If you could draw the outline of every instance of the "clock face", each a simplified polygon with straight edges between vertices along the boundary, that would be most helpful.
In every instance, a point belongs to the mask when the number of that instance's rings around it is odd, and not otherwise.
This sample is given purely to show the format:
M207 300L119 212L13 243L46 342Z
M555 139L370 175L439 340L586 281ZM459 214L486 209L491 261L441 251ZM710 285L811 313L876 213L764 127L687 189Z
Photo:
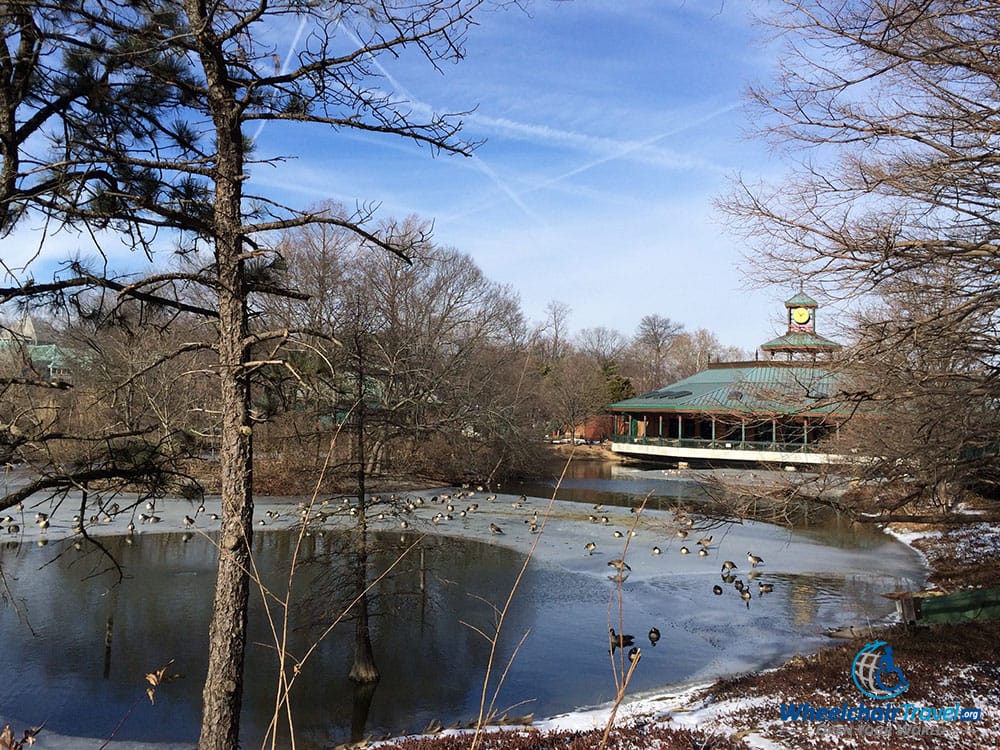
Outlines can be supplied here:
M811 316L809 309L802 307L797 307L792 310L792 320L796 323L801 325L809 322Z

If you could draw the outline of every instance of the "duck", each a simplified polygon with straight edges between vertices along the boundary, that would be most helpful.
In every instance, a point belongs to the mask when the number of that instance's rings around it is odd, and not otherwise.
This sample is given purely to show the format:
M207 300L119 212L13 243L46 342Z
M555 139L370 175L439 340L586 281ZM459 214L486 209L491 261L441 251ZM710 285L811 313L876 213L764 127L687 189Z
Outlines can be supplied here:
M495 523L490 523L489 529L492 534L501 535L504 533L500 526Z
M747 553L747 559L751 566L755 568L760 564L764 562L763 558L752 554L749 550Z
M613 628L609 628L609 637L610 649L612 654L616 648L623 647L628 647L634 645L634 636L627 634L617 634Z
M656 643L660 640L661 634L659 630L654 625L649 631L648 636L651 646L655 647Z

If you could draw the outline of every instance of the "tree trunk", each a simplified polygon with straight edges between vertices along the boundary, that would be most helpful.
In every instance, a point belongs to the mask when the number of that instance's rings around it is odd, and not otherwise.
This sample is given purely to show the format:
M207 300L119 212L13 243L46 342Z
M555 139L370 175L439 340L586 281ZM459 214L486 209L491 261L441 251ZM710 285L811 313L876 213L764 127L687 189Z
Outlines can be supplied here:
M252 432L249 414L250 389L246 374L248 325L241 204L244 167L244 146L239 112L223 60L215 53L221 43L216 39L203 3L196 0L186 0L184 7L199 44L213 122L217 153L214 175L214 236L219 320L218 347L221 406L220 448L221 516L218 569L209 639L208 669L203 692L203 710L199 750L232 750L238 747L249 590L249 576L252 541Z
M354 660L348 676L351 681L361 684L379 682L380 674L374 660L373 649L370 637L367 595L363 594L355 606L357 611L355 639Z

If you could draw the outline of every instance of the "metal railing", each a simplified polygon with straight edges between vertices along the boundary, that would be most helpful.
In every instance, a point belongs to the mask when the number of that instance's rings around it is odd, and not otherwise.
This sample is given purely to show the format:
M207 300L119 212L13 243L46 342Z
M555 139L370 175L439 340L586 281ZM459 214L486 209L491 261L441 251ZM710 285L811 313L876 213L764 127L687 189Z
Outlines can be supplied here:
M718 440L687 438L683 439L648 437L635 437L627 435L615 434L612 442L679 448L695 448L725 450L739 450L781 452L800 452L809 453L818 451L819 445L797 442L748 441L732 440Z

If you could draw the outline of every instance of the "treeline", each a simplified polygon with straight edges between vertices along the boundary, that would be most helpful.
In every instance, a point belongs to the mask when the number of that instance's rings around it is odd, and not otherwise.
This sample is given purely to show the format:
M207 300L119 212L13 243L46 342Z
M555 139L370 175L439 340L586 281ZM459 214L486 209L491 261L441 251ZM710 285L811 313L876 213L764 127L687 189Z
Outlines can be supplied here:
M741 357L740 351L722 346L708 330L685 331L682 325L658 314L645 315L632 337L605 327L570 331L571 310L561 302L550 303L545 321L526 321L516 291L487 279L468 255L430 242L425 223L413 218L381 227L410 245L409 262L371 247L348 229L321 225L290 230L276 238L274 255L252 270L255 285L286 292L262 297L252 306L250 337L267 330L270 338L252 346L249 356L256 492L301 494L319 482L326 490L353 486L359 469L370 479L455 481L463 478L494 479L531 475L539 466L539 440L571 430L610 403L657 387L700 370L713 360ZM58 343L65 376L44 373L42 360L55 349L36 350L34 363L15 310L7 310L0 460L30 465L41 482L49 474L54 484L73 465L73 482L140 484L152 492L191 492L197 484L213 490L214 457L220 428L213 327L196 308L208 306L181 278L196 276L193 256L169 271L178 305L171 306L92 291L55 299L57 314L34 313L37 341ZM46 377L73 387L38 390L37 381Z

